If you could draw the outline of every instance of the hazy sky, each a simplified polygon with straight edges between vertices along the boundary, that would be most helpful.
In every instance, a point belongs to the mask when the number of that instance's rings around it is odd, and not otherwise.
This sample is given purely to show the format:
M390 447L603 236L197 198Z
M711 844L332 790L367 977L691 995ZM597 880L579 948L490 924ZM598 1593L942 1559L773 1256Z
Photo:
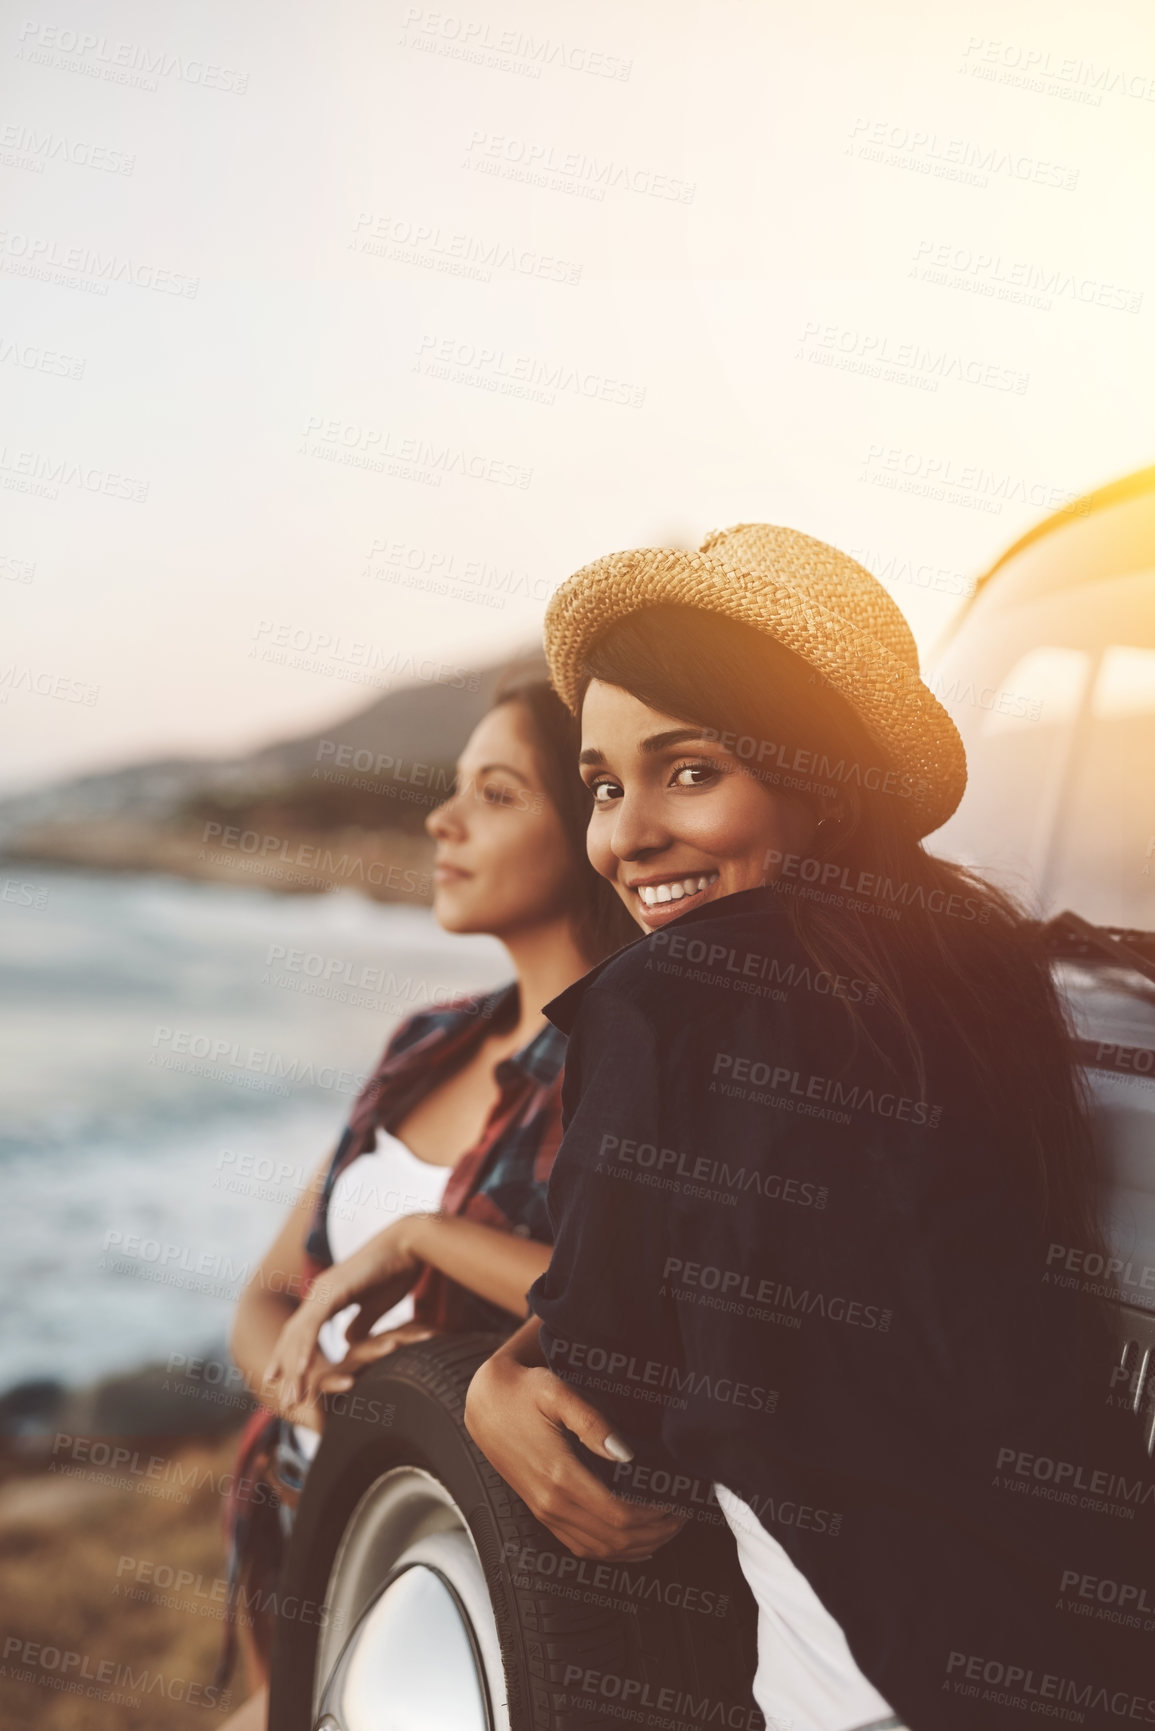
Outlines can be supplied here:
M886 580L928 650L983 565L1054 504L1155 458L1151 165L1155 151L1155 16L1148 1L790 6L775 0L540 0L450 11L386 0L167 4L27 0L3 25L0 253L1 486L0 787L167 752L226 753L327 721L399 683L475 666L536 635L548 591L587 559L624 546L697 543L708 530L747 519L787 523L851 549Z

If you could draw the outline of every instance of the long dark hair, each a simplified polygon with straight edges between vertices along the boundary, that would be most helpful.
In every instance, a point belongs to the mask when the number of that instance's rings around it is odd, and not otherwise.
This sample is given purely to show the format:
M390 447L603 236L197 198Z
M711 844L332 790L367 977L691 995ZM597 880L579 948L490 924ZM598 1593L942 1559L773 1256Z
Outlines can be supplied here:
M545 791L560 819L573 863L568 898L575 941L592 966L642 934L612 886L590 865L586 852L586 836L593 799L579 772L580 726L547 680L513 672L498 684L493 706L516 701L526 716Z
M880 1016L846 997L835 1000L850 1019L854 1050L865 1046L925 1096L927 1056L949 1050L1024 1163L1024 1175L1039 1200L1039 1226L1071 1244L1098 1247L1094 1162L1082 1086L1067 1049L1069 1029L1032 924L1015 901L976 874L925 852L911 817L913 782L871 736L848 701L794 653L754 628L724 616L677 604L662 604L639 610L605 629L587 653L578 698L594 678L616 685L663 713L705 728L779 794L825 814L807 860L776 880L800 942L819 969L872 982Z

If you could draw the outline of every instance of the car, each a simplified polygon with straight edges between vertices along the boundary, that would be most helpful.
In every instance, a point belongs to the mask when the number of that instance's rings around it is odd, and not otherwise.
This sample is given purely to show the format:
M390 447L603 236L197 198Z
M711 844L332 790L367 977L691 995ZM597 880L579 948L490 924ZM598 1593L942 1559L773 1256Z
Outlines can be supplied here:
M709 1487L653 1485L653 1492L694 1507L695 1518L648 1562L625 1567L576 1558L539 1525L471 1442L462 1419L468 1381L500 1337L454 1336L406 1347L366 1371L356 1384L363 1408L334 1413L299 1504L281 1587L271 1693L272 1731L565 1731L645 1715L656 1704L685 1723L761 1724L749 1687L756 1660L756 1609ZM1109 1303L1119 1353L1106 1397L1133 1410L1150 1454L1155 1447L1155 683L1155 467L1087 495L1020 538L979 581L936 657L929 683L957 721L967 749L970 785L957 814L932 838L932 849L995 876L1028 900L1070 1016L1104 1175L1108 1256L1079 1245L1050 1245L1047 1278L1081 1282ZM298 1614L306 1602L324 1607L315 1622Z
M1142 1425L1147 1455L1155 1454L1155 466L1115 481L1067 505L1016 541L979 580L936 657L929 684L958 724L968 754L968 790L955 815L932 837L934 851L976 867L1024 897L1035 916L1071 1021L1101 1167L1107 1254L1078 1245L1050 1245L1050 1277L1081 1283L1108 1303L1120 1356L1114 1372L1115 1398L1129 1405Z

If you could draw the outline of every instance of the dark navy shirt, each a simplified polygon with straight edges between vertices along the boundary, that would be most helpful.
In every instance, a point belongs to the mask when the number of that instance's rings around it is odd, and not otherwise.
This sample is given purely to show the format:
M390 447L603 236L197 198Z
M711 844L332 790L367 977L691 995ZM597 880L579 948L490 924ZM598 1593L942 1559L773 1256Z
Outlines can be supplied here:
M895 1035L867 981L825 975L798 944L780 894L766 886L705 903L605 961L544 1008L569 1041L562 1099L563 1136L547 1191L555 1244L550 1266L529 1291L549 1365L597 1406L635 1449L634 1462L607 1470L607 1482L626 1496L681 1489L689 1507L717 1480L748 1501L843 1627L858 1665L914 1731L1030 1725L1048 1717L1092 1727L1155 1722L1155 1673L1150 1634L1099 1615L1079 1584L1104 1579L1146 1589L1149 1627L1155 1626L1155 1479L1134 1431L1108 1412L1107 1368L1076 1296L1050 1283L1033 1182L961 1057L939 1032L934 1000L910 981L908 1003L926 1047L925 1098L852 1039L842 1000L852 1002L885 1050Z

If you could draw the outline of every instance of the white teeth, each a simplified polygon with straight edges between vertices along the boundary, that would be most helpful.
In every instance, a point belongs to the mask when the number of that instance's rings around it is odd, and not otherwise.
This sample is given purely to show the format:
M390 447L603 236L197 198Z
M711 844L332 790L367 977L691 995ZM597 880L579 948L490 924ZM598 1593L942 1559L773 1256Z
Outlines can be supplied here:
M638 893L644 904L649 907L672 901L678 901L705 888L715 874L705 874L697 877L688 876L680 880L671 880L663 884L638 886Z

